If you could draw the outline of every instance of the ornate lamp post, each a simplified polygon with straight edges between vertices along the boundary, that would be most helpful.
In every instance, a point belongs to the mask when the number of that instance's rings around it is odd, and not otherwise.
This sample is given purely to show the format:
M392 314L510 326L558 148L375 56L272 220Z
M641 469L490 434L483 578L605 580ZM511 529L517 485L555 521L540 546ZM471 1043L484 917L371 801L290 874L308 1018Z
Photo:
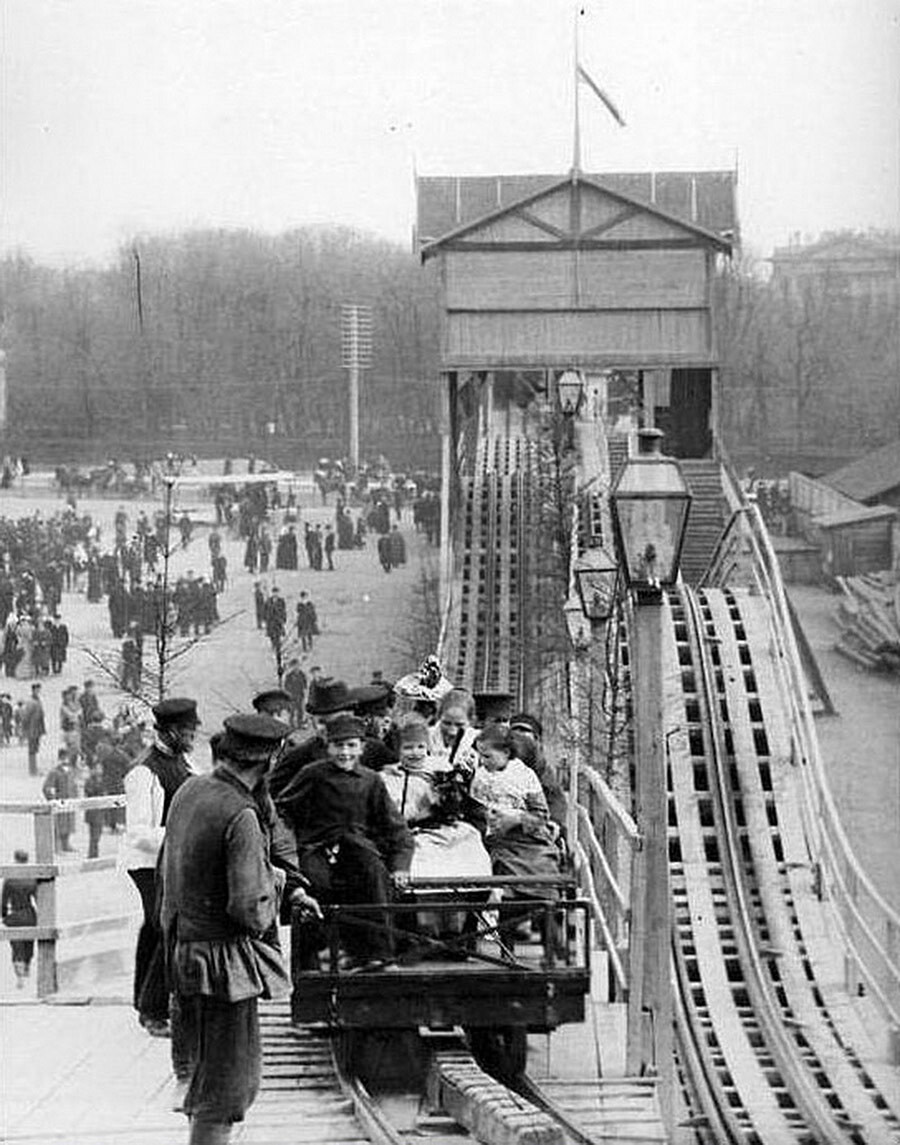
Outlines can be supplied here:
M614 605L618 566L616 561L603 546L598 545L587 549L574 563L572 571L584 615L593 625L607 621L612 613Z
M638 456L629 459L619 476L611 495L611 508L617 548L627 585L638 598L660 596L662 588L674 584L677 579L691 496L678 462L660 453L662 430L643 429L638 432Z
M576 370L567 370L560 375L557 384L557 390L560 412L566 415L576 415L579 409L584 396L584 380L580 372Z
M673 1126L674 1098L670 943L671 915L667 837L667 799L662 658L662 630L665 587L676 583L691 497L677 461L660 454L661 431L645 430L639 432L639 454L627 462L611 494L611 510L621 571L634 602L631 655L636 759L634 800L636 817L644 842L636 855L633 880L626 1066L629 1074L657 1074L663 1120Z

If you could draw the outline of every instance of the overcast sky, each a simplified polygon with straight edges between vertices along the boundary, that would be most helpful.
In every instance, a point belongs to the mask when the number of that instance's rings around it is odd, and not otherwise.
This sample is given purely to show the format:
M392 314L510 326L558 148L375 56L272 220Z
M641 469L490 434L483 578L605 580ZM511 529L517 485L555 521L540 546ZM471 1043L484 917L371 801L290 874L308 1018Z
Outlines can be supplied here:
M103 261L135 234L209 225L277 230L313 223L346 224L408 244L414 219L413 174L564 173L572 163L573 24L571 0L4 0L2 7L2 208L0 244L48 263ZM583 166L590 171L739 168L738 206L746 245L765 255L795 232L813 235L830 228L900 227L900 0L586 0L580 22L583 64L621 109L628 125L621 129L583 86Z

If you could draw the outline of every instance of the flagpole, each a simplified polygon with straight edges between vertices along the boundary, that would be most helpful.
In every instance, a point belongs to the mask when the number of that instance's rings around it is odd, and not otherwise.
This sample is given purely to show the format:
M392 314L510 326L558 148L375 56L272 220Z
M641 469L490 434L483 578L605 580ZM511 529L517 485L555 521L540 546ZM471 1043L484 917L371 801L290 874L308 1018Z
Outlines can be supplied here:
M581 174L581 145L579 89L580 85L579 76L579 37L578 20L579 0L575 0L574 8L573 39L573 51L574 57L573 66L574 100L573 147L573 173Z

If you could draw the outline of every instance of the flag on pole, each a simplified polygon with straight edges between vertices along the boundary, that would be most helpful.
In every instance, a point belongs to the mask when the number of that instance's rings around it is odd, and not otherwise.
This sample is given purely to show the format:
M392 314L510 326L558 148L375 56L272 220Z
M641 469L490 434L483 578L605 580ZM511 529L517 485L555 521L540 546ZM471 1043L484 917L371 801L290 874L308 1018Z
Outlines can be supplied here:
M620 126L625 127L625 120L612 100L591 77L579 62L577 68L578 79L582 81L593 91Z

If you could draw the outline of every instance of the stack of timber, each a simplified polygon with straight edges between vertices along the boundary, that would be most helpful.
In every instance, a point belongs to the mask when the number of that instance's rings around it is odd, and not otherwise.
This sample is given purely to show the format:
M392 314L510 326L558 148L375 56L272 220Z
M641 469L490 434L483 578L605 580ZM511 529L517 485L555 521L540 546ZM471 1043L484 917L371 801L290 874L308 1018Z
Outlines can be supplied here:
M842 632L834 647L849 659L870 670L889 671L900 674L900 586L896 574L888 572L835 578L843 594L838 609L838 619Z

